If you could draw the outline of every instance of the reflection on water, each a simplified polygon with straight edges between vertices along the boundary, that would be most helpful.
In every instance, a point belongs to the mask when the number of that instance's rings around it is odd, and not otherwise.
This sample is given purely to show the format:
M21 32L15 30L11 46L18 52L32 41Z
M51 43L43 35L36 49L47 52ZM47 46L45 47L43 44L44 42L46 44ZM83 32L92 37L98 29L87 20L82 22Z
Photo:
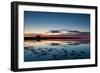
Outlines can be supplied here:
M90 57L90 45L89 41L76 41L60 40L38 40L40 41L34 40L25 40L24 55L24 61L26 62L37 61L41 61L56 60L67 60L82 59L89 59Z

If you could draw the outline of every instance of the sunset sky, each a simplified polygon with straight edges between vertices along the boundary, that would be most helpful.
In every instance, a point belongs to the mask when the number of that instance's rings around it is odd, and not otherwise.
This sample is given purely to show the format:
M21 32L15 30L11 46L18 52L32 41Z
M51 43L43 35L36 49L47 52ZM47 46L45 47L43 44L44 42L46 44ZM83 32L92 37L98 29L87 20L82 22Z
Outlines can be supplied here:
M61 13L47 12L40 12L28 11L24 11L24 21L25 33L42 33L46 32L50 30L62 30L60 29L74 30L89 32L90 30L90 14L81 14L77 13L79 14L73 13Z

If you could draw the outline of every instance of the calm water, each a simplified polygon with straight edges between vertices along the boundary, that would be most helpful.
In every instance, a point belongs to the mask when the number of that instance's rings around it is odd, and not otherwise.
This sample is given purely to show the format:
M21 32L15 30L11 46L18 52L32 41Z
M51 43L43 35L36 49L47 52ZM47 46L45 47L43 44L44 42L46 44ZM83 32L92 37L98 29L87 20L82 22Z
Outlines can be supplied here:
M70 60L85 59L89 59L90 57L90 45L89 41L74 41L58 40L38 40L40 41L34 40L27 40L26 42L25 40L24 55L24 60L25 62L40 61L56 60Z

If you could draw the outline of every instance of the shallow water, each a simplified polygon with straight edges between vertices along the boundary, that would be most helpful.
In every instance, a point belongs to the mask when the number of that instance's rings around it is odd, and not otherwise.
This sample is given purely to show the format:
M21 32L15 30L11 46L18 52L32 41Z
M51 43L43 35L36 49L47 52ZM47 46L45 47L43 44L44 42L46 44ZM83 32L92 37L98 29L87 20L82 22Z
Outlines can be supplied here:
M38 61L42 61L57 60L70 60L85 59L89 59L90 57L90 45L89 41L75 41L59 40L37 40L39 41L35 40L26 40L24 44L25 44L24 51L24 61L27 62Z

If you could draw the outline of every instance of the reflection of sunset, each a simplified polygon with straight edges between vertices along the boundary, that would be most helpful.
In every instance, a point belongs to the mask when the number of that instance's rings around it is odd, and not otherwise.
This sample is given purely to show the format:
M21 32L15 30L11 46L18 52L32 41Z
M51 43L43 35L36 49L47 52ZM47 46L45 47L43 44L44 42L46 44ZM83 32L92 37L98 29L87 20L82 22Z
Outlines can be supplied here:
M25 45L28 46L45 46L49 45L53 43L57 43L63 45L61 44L65 45L68 45L69 42L65 42L65 43L61 41L50 41L46 40L44 41L25 41ZM72 43L75 43L73 40ZM33 44L33 42L34 42L34 43ZM76 43L77 43L77 42L76 41Z
M41 41L33 40L27 40L24 42L25 46L25 47L32 46L49 46L53 44L54 44L58 45L56 46L61 45L63 46L66 45L64 46L77 44L84 43L89 43L89 41L72 41L60 40L39 40Z

